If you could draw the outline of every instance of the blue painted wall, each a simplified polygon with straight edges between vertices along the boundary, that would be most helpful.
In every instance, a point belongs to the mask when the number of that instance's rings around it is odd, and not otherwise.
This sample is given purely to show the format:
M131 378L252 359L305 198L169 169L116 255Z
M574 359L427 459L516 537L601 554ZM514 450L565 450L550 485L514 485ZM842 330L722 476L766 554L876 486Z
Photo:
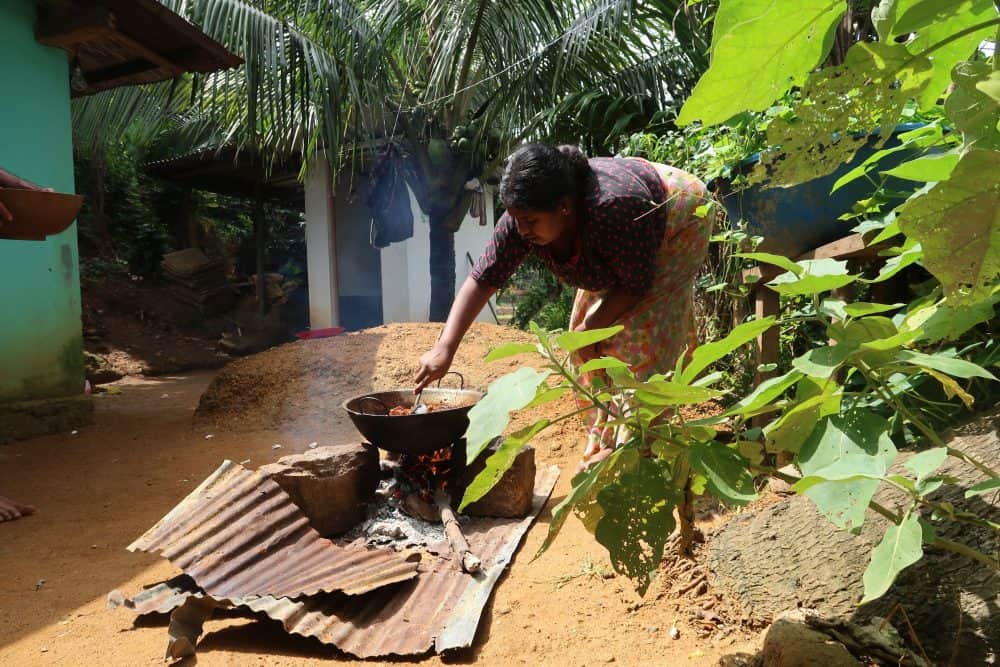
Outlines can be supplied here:
M77 235L75 223L68 230L43 242L0 240L0 402L78 394L84 389ZM65 52L38 44L34 39L35 0L1 0L0 11L0 167L43 186L67 193L74 192L68 61Z

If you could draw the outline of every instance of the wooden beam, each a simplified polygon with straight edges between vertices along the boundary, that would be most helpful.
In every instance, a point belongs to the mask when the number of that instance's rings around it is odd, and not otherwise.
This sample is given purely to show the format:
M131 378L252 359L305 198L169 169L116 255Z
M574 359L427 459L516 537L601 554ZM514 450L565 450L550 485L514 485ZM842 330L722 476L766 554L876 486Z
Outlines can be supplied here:
M157 65L166 72L171 73L170 79L178 77L184 73L184 69L163 55L154 51L130 36L124 33L118 32L114 37L115 40L124 45L134 53L148 61Z
M35 40L44 45L71 50L81 44L102 39L115 32L115 19L113 13L101 6L76 9L71 13L64 11L58 12L53 8L48 8L43 5L39 7L39 16L35 28Z
M864 235L855 233L806 252L792 260L799 261L814 259L846 259L850 258L867 259L874 259L878 257L880 252L891 246L891 243L885 242L870 246L865 244ZM764 265L743 271L744 281L749 276L759 276L758 284L766 283L785 271L781 268L771 265Z

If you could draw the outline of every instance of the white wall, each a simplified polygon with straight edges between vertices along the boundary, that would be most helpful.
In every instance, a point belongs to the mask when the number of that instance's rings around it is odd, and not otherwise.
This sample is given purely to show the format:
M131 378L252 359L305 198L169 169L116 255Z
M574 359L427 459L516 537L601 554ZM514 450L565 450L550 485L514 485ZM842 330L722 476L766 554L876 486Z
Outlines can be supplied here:
M329 167L326 157L321 153L311 160L305 182L305 196L306 244L310 325L312 329L340 326L336 230L336 216Z
M384 322L427 321L429 315L430 293L429 258L429 221L420 208L411 190L410 198L414 219L414 236L404 242L392 244L381 251L382 301ZM486 189L486 225L480 225L478 220L467 215L455 237L456 265L456 291L471 272L466 253L476 260L492 236L494 211L493 191ZM495 322L488 306L477 316L477 321Z

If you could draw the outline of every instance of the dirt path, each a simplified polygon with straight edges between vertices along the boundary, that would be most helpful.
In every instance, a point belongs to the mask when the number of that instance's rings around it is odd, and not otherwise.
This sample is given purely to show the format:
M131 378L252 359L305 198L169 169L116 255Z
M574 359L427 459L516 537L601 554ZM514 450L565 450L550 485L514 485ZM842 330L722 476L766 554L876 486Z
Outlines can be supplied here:
M130 612L105 610L105 595L116 587L128 594L176 573L167 562L153 555L127 553L124 547L165 514L226 457L255 466L307 448L311 440L323 443L356 437L348 424L326 424L322 435L261 430L248 432L216 431L204 424L192 427L192 416L212 372L152 379L129 378L117 384L122 393L98 395L96 424L77 433L47 437L0 447L0 491L38 506L38 515L0 526L0 665L160 665L166 638L164 618L135 624ZM606 664L711 665L723 655L752 650L751 644L737 633L716 641L701 640L682 622L684 601L656 597L656 583L644 602L635 595L627 581L613 576L604 552L574 519L569 521L553 548L539 560L530 559L547 531L547 511L530 531L508 575L500 582L473 649L448 660L489 665L532 664L573 665ZM287 635L275 622L223 617L210 621L199 647L198 665L300 665L351 659L316 641ZM539 462L560 464L566 470L578 458L577 433L564 433L538 449ZM569 488L569 476L563 475L552 498L556 503ZM679 640L670 640L667 630L676 619L683 631ZM429 657L420 664L442 664L439 657Z

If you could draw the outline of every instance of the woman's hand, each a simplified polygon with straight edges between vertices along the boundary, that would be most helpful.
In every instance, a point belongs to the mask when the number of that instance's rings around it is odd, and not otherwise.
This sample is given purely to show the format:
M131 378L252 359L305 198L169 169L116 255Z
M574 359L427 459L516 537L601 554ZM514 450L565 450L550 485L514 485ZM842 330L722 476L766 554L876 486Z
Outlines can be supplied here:
M420 368L415 378L416 385L415 392L423 389L432 382L441 378L449 371L455 353L439 341L433 348L420 357Z

